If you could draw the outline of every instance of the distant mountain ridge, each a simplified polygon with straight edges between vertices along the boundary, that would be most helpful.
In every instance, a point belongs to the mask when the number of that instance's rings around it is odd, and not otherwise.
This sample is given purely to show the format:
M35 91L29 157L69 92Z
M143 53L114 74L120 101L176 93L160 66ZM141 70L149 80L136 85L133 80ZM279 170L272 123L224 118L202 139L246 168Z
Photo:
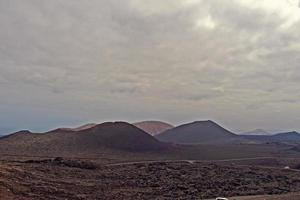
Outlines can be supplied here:
M29 131L22 131L0 138L0 151L9 153L22 152L29 154L45 153L50 154L54 154L67 152L73 154L86 152L91 153L98 153L105 149L140 152L161 150L169 146L159 141L147 133L126 122L107 122L79 131L72 131L59 129L45 133L32 133Z
M238 134L241 135L271 135L273 134L263 129L256 129L256 130L245 132Z
M51 131L48 132L63 131L80 131L91 128L97 126L97 124L95 123L90 123L74 128L58 128Z
M71 155L84 153L93 154L101 153L105 150L141 152L150 151L159 151L180 146L166 143L187 144L211 144L215 145L226 144L260 144L272 142L297 145L300 144L300 134L296 132L281 133L273 135L237 135L214 122L210 120L205 121L197 121L175 127L167 123L156 121L149 121L132 124L125 122L108 122L100 124L88 124L75 128L60 128L44 133L33 133L27 130L20 131L7 136L0 137L0 152L10 154L20 152L32 155L41 154L47 155L51 154L70 153ZM157 134L159 131L166 130L154 137L149 134Z
M196 121L192 123L182 125L166 131L156 136L156 138L160 140L160 141L185 144L204 144L208 143L212 144L217 143L224 143L232 141L235 139L239 139L237 135L227 130L216 123L210 120L206 120L208 121Z
M168 123L160 121L144 121L140 122L134 123L132 124L135 125L135 126L154 136L166 131L170 129L174 128L174 126Z
M294 131L290 132L288 132L280 133L272 135L243 135L242 137L247 139L252 140L263 142L300 142L300 135L298 132Z

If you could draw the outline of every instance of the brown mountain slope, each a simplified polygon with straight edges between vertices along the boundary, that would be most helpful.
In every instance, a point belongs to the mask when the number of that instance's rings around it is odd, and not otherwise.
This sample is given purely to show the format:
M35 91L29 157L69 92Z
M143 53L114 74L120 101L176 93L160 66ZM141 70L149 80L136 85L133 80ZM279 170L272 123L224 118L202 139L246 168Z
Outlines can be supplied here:
M143 122L139 122L132 124L139 128L143 130L151 135L157 135L170 129L174 128L174 126L170 124L164 122L158 121L141 121Z
M80 126L76 128L71 129L71 130L76 131L80 131L92 128L98 125L95 123L90 123L88 124L87 124Z
M81 154L82 153L100 153L105 149L129 151L139 152L160 150L166 147L166 144L160 142L153 137L143 131L128 123L122 122L108 122L80 131L69 131L59 130L41 134L35 134L28 132L24 132L16 133L0 139L0 151L13 154L17 153L30 154L42 154L53 155L59 153Z
M212 121L208 120L209 121L197 121L189 124L185 124L164 132L156 136L159 140L167 142L179 143L188 144L213 144L226 143L230 142L239 138L238 136L229 131Z
M82 131L87 129L92 128L98 125L95 123L89 123L75 128L58 128L51 131L48 132L66 131Z

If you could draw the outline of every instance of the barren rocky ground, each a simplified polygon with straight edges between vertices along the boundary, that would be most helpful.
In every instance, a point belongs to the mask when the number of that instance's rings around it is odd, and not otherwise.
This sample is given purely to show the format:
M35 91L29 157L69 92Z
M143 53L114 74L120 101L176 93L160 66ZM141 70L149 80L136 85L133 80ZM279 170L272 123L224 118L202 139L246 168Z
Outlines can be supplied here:
M255 196L238 197L229 198L231 199L229 200L299 200L300 198L300 193L289 193L291 194L277 195L271 195ZM215 200L214 198L213 200Z
M241 166L207 163L195 163L193 164L184 162L162 163L141 163L137 164L112 166L97 164L75 160L55 159L57 160L47 159L49 160L36 161L34 160L23 162L2 161L0 165L0 200L44 200L52 199L57 200L110 199L155 199L159 200L172 199L205 199L214 198L218 196L229 196L270 195L285 194L300 191L300 172L288 170L261 167Z

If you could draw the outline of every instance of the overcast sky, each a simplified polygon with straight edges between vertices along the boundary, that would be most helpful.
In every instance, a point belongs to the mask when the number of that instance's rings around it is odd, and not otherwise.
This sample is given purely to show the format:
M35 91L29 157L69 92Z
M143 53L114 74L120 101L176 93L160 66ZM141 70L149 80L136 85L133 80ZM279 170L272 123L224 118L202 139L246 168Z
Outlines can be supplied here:
M88 122L100 122L114 120L136 121L150 119L162 120L176 124L197 120L212 119L233 130L249 130L259 128L270 130L300 130L300 9L298 0L121 0L0 0L0 132L4 133L22 129L42 131L57 127L79 125Z

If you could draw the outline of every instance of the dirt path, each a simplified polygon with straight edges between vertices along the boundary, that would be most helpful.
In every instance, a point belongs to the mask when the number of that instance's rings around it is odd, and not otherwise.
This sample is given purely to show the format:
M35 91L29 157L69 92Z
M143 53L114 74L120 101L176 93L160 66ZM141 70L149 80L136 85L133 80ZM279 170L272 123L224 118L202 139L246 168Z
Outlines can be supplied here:
M108 166L121 166L128 165L141 164L145 164L162 163L176 163L180 162L195 163L204 163L219 162L223 162L240 161L248 161L262 159L272 159L276 157L256 157L254 158L250 158L232 159L214 160L178 160L158 160L140 161L126 162L116 163L105 165Z

